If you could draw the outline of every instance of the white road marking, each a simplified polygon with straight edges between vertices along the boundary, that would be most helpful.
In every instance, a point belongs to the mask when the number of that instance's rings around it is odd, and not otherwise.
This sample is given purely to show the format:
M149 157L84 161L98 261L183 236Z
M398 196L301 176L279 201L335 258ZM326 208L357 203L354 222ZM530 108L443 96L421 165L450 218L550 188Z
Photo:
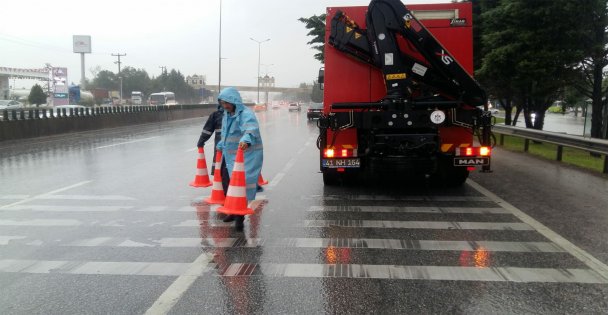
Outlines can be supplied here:
M397 207L375 206L312 206L307 210L310 212L352 212L375 213L424 213L449 214L453 213L464 214L511 214L505 208L478 208L474 207L470 208L464 207Z
M54 194L61 192L81 186L89 183L92 181L83 181L72 185L61 188L42 194L31 197L12 203L6 205L0 206L0 209L4 209L13 206L29 202L35 199L41 198L48 197Z
M278 184L282 179L285 175L285 173L283 172L281 172L277 174L267 186L268 186L267 189L271 189L273 187L277 186Z
M25 239L27 237L25 236L10 236L0 235L0 245L7 245L13 240Z
M280 172L271 180L266 189L271 190L279 184L280 182L289 171L295 164L297 159L301 154L305 150L301 149L300 150L296 155L290 159ZM309 145L313 138L312 137L305 143L305 147Z
M314 195L310 196L305 196L304 199L322 199L326 201L350 201L348 200L357 201L428 201L439 202L443 201L450 202L466 202L489 201L491 200L484 196L409 196L397 195L393 196L381 195Z
M608 266L587 252L572 243L533 218L483 187L471 179L467 180L468 185L509 211L520 220L535 229L539 233L562 248L585 264L600 275L606 281L608 281Z
M22 273L45 274L49 273L91 275L135 275L158 276L180 276L186 274L200 276L205 271L206 263L203 267L196 270L191 270L193 264L189 263L141 262L94 262L72 261L56 261L34 260L17 260L5 259L0 261L0 272L13 273Z
M1 210L8 211L24 211L47 212L116 212L118 211L129 210L135 207L131 206L67 206L45 205L20 205L10 206Z
M34 197L34 199L49 200L106 200L108 201L113 200L118 201L122 201L137 200L134 198L125 196L117 195L52 195L47 195Z
M479 266L471 267L449 266L409 266L387 265L341 264L245 264L239 263L230 265L222 276L246 276L257 275L273 277L322 278L354 278L377 279L416 280L472 281L512 282L529 283L533 282L572 283L593 283L604 284L608 283L593 270L583 269L526 268L514 267L491 267Z
M145 313L147 315L167 314L179 300L183 295L192 285L197 278L204 273L213 257L210 254L202 253L195 261L189 265L188 269L177 278L161 295Z
M0 195L0 200L16 200L25 199L31 197L28 195Z
M154 137L150 137L136 140L118 143L94 148L96 151L96 149L100 149L118 146L128 144L140 142L149 140L161 137L159 136L152 136Z
M518 242L496 241L449 241L427 240L385 239L353 238L280 238L274 239L246 238L172 238L150 239L144 242L131 240L126 238L110 237L98 237L94 238L72 241L64 244L56 242L49 244L41 243L34 246L93 247L117 247L140 248L150 247L171 248L221 248L242 247L246 248L263 247L308 248L317 248L321 249L334 248L381 249L388 250L451 251L515 252L546 253L567 253L564 249L551 242ZM26 236L0 236L0 245L6 245L11 240L24 239Z
M70 219L43 219L21 220L8 220L0 219L0 226L45 226L49 227L54 226L78 226L83 225L81 221Z
M467 230L515 230L519 231L534 230L532 227L524 223L514 222L463 222L441 221L393 221L371 220L304 220L304 227L317 227L321 228L330 227L361 228L387 228L410 229L424 229Z

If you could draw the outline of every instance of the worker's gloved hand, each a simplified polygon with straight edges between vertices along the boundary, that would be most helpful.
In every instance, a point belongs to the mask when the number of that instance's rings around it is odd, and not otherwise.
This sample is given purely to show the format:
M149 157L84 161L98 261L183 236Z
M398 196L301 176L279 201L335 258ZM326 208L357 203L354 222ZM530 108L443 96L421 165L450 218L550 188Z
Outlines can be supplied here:
M205 142L199 142L197 145L198 148L203 148L205 146Z
M249 144L245 142L240 142L239 145L239 149L246 150L249 148L250 144Z

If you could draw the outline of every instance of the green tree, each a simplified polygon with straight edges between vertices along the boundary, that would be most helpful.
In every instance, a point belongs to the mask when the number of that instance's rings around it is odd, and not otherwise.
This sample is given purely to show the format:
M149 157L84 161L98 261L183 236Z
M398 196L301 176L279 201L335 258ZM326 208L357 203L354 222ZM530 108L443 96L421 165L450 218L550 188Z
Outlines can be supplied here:
M319 15L314 15L308 18L301 17L297 20L305 24L305 28L309 30L307 35L313 37L307 44L311 46L311 48L318 51L313 57L318 60L322 63L324 63L324 54L325 32L325 28L326 14Z
M98 72L96 76L91 83L91 88L100 88L110 90L119 90L120 86L119 80L117 75L111 71L107 70L103 70Z
M572 67L583 57L582 36L585 25L578 22L588 13L576 2L565 0L541 1L511 0L501 0L498 6L482 14L484 25L482 40L486 50L479 73L492 94L500 95L510 94L517 106L516 118L522 110L528 128L543 129L545 112L557 98L560 90L573 75ZM536 120L532 122L531 113L536 113Z
M41 86L37 84L35 84L31 89L30 93L28 97L28 102L31 104L37 105L46 104L47 97L43 90Z
M198 95L198 91L193 88L188 84L186 83L185 78L179 71L172 69L170 72L166 72L152 80L152 93L157 92L161 92L166 91L175 93L177 100L183 103L185 102L189 103L198 102L200 97Z
M126 96L131 95L131 92L136 91L142 92L146 95L152 94L152 81L149 76L147 72L143 69L136 69L132 67L125 67L121 72L119 76L123 78L123 94Z
M585 57L575 68L578 72L578 76L574 77L571 84L577 88L582 94L591 99L592 105L591 130L591 137L598 138L608 138L608 124L605 118L608 113L608 98L604 97L608 94L608 86L602 84L606 77L605 69L608 65L608 35L606 31L608 27L608 8L605 0L582 0L576 3L587 11L586 17L578 22L583 25L586 31L582 35Z

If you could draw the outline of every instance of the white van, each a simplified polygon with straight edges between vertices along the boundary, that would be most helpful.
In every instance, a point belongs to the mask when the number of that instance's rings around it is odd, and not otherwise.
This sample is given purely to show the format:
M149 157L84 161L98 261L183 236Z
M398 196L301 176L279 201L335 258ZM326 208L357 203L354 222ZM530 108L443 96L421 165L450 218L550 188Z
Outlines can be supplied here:
M176 103L175 98L175 94L172 92L162 92L158 93L154 93L150 95L149 100L149 105L175 105Z
M142 92L138 91L132 91L131 94L131 101L132 105L142 105L144 97Z

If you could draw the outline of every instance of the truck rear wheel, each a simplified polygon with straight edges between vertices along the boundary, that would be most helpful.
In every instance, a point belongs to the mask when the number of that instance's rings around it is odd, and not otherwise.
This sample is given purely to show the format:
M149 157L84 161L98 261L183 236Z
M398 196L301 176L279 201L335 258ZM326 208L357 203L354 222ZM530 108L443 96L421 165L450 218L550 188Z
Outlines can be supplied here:
M335 186L339 184L340 182L340 175L338 174L326 172L323 172L323 179L324 185L329 186Z
M435 182L440 185L448 187L457 187L462 186L465 182L469 175L469 172L466 167L456 167L452 165L451 159L443 159L439 165L438 172L435 177Z

